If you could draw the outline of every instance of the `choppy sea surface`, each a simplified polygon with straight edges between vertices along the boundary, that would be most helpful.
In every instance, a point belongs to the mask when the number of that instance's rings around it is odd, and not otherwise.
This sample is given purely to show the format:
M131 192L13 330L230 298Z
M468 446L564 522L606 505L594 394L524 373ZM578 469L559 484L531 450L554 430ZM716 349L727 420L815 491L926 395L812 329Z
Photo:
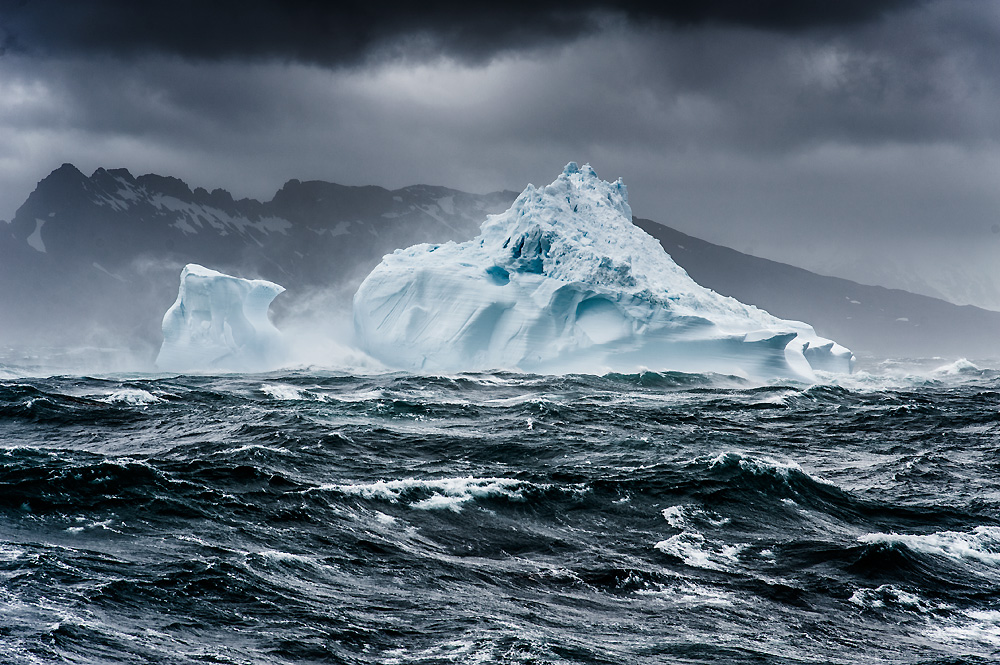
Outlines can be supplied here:
M33 376L21 366L0 365L0 663L959 663L1000 661L1000 372L962 363L910 372L885 365L822 385L750 385L732 377L668 374L551 377L500 373L435 377L389 374L368 376L313 370L254 375L196 376L122 374Z

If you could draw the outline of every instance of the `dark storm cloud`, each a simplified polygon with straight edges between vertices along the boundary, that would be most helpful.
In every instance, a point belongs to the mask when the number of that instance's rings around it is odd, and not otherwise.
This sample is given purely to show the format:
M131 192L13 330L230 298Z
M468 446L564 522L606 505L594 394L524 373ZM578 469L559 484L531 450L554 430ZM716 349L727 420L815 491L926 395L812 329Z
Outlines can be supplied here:
M450 0L422 2L344 2L253 0L138 2L134 0L95 0L77 3L60 0L0 0L0 47L9 52L31 55L94 55L131 56L158 52L196 59L280 59L325 65L351 65L363 60L377 50L402 48L480 61L502 52L563 43L597 30L609 16L623 17L635 25L660 24L678 26L729 25L785 32L863 24L898 9L919 4L916 0L668 0L661 3L547 0L481 4Z

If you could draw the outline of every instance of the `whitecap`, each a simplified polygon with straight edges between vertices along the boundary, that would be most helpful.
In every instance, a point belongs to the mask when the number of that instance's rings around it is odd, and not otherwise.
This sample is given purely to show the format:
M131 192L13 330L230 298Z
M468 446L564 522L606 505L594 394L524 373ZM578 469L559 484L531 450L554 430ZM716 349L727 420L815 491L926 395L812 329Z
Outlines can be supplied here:
M681 559L686 565L703 569L720 571L725 570L738 561L738 555L748 546L744 544L728 545L707 539L699 533L688 530L664 540L656 543L653 548Z
M25 554L26 550L16 546L11 543L0 543L0 562L10 563L16 560Z
M863 543L882 543L890 545L904 545L912 550L928 554L958 559L971 559L990 564L1000 563L1000 527L988 526L980 526L969 532L946 531L922 535L887 533L874 533L861 535L858 540Z
M729 518L722 517L717 514L706 511L695 505L676 505L661 510L661 514L671 527L679 529L688 529L691 520L698 520L717 527L731 522Z
M416 494L424 497L409 504L412 508L424 510L447 509L459 512L464 504L477 498L501 496L514 500L524 500L523 492L529 485L522 481L506 478L477 478L470 476L461 478L381 480L372 483L324 485L319 488L368 499L380 499L392 502L406 502L407 494ZM431 496L423 496L429 492Z
M639 589L635 592L637 596L654 597L677 605L690 606L734 606L735 595L717 589L702 587L688 581L675 586L671 585L656 584L650 588Z
M897 607L923 614L942 609L948 609L946 605L933 605L916 594L899 588L888 583L875 588L858 588L849 599L851 603L865 609L880 609L888 607Z
M950 643L961 642L976 642L987 645L993 649L1000 647L1000 611L994 610L964 610L956 617L945 623L932 626L928 632L928 636L937 641Z
M315 557L275 550L268 549L259 551L255 553L259 557L273 561L285 563L295 563L312 565L316 565L316 559Z
M661 514L671 527L681 529L686 525L685 512L685 506L677 505L662 509Z
M396 518L380 511L374 511L375 518L379 523L387 525L392 525L397 522Z
M709 468L737 464L743 470L756 475L774 476L787 481L792 474L799 474L806 477L817 483L835 487L834 483L822 477L808 473L796 462L775 460L770 458L747 455L743 453L734 451L726 451L713 458L708 460ZM695 459L691 463L696 463L703 460Z
M266 383L261 385L260 390L273 399L284 401L307 401L316 399L316 396L311 393L307 390L290 385L284 384L270 384Z
M125 388L113 392L100 400L101 401L110 404L123 404L133 406L143 406L162 401L160 398L145 390L134 388Z
M931 373L935 375L952 376L970 375L977 376L981 375L983 370L966 358L961 358L951 363L938 367Z

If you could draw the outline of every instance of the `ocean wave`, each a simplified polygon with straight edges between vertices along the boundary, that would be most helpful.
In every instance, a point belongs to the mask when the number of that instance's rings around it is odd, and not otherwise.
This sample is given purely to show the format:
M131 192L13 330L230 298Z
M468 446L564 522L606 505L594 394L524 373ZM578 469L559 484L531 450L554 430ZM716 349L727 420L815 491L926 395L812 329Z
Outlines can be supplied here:
M99 521L87 519L79 516L74 518L74 524L65 529L66 532L76 534L92 531L99 530L115 533L121 535L125 533L121 528L115 528L124 526L120 521L116 521L111 518Z
M509 500L522 501L526 499L525 492L530 489L544 489L544 487L509 478L477 478L470 476L461 478L381 480L370 483L324 485L317 489L333 491L343 495L406 504L412 508L424 510L446 509L459 512L466 503L479 498L503 497Z
M133 406L143 406L162 401L160 398L145 390L136 388L124 388L113 392L100 400L98 400L110 404L123 404Z
M273 384L265 383L260 386L260 391L267 395L273 399L281 401L311 401L318 400L319 396L305 389L286 384Z
M786 482L794 478L803 478L815 483L836 487L834 483L819 476L808 473L796 462L775 460L767 457L749 455L741 452L731 451L726 451L713 458L692 460L689 464L707 461L708 468L716 470L731 468L737 468L755 476L765 476L782 480Z
M100 458L90 455L81 457L60 452L40 454L36 451L26 449L7 452L0 467L0 484L5 489L0 495L0 507L16 509L23 514L43 514L59 516L78 512L119 507L137 508L153 503L175 504L182 500L172 491L176 481L146 462L130 458ZM70 527L81 526L73 522Z
M1000 527L990 526L975 527L971 532L962 532L946 531L922 535L887 533L876 533L864 534L858 538L859 542L883 544L893 546L902 545L916 552L955 559L970 559L985 563L995 564L1000 563Z
M43 384L44 389L27 383L16 383L0 386L0 418L13 418L55 425L111 425L126 422L134 422L137 413L133 410L119 407L136 405L147 397L137 392L122 392L121 399L113 402L107 400L112 396L106 395L96 399L85 395L71 394L64 386ZM151 396L147 391L140 391Z
M372 402L387 399L387 392L382 388L373 389L365 387L359 390L333 393L317 385L306 388L288 383L264 383L259 386L259 391L276 401L326 402L350 404Z
M936 368L932 371L932 375L943 376L960 376L981 377L985 371L964 357L951 363L946 364Z
M507 397L501 397L485 400L484 405L500 407L512 407L526 405L539 408L552 407L556 408L565 406L565 404L560 402L551 396L534 393L522 394Z
M928 628L928 636L943 643L977 643L988 647L992 652L992 656L996 657L996 650L1000 645L1000 610L988 609L965 609L946 621L935 623Z
M671 527L681 532L654 544L654 548L679 559L688 566L710 570L727 570L738 561L737 556L748 546L744 544L729 545L719 541L708 539L696 528L703 525L717 528L729 523L729 519L694 505L687 504L671 506L661 510L661 514Z
M700 533L691 531L686 531L656 543L653 548L679 559L686 565L693 567L717 571L729 570L733 564L738 563L738 555L749 545L745 544L730 545L717 541L710 540Z
M723 526L731 521L729 518L723 517L713 512L707 511L697 506L696 505L676 505L661 510L661 514L671 527L679 529L685 529L691 526L692 521L705 522L714 527Z
M611 373L606 374L600 377L616 384L623 384L629 387L634 387L664 389L682 389L715 387L726 388L743 387L749 384L747 380L738 376L712 373L689 373L674 371L664 371L660 372L647 370L633 374Z
M634 592L637 596L650 597L681 607L734 607L737 603L736 595L717 588L706 587L687 581L678 583L650 585L646 588L638 589Z
M818 372L822 383L845 388L853 393L868 394L875 392L932 388L938 386L963 385L976 381L995 381L1000 375L997 369L980 366L964 358L943 364L941 357L909 360L884 360L867 369L858 370L849 375Z
M858 588L849 599L852 604L864 609L902 609L923 614L951 608L947 605L934 604L922 598L917 594L899 588L891 584L885 584L875 588Z
M398 648L401 662L636 662L680 658L701 662L967 662L994 662L1000 628L1000 521L995 520L1000 482L994 472L1000 386L991 377L927 379L883 392L824 385L662 387L657 377L560 377L508 374L425 379L408 375L334 376L309 372L260 375L57 377L0 382L0 603L6 631L0 645L0 662L31 662L11 645L27 645L46 662L194 662L211 656L234 662L383 662ZM92 629L59 620L63 612L89 612ZM803 641L801 627L821 616L817 639ZM451 638L480 646L432 650ZM7 591L21 595L14 610Z

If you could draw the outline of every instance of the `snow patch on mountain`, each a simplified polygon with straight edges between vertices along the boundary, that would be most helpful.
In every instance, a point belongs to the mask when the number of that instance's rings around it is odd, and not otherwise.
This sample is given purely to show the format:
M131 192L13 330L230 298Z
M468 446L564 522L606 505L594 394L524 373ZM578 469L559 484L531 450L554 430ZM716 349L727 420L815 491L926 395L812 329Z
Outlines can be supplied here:
M198 233L198 229L204 229L206 223L220 235L225 236L232 232L245 234L251 229L264 233L279 233L286 234L292 225L290 221L277 217L263 217L253 220L243 216L235 216L219 209L181 200L171 196L157 194L149 198L151 204L158 210L165 210L179 214L173 225L187 233Z
M36 225L34 231L27 237L26 241L29 246L41 253L47 253L46 248L41 235L42 228L45 224L47 220L38 218L35 221Z

